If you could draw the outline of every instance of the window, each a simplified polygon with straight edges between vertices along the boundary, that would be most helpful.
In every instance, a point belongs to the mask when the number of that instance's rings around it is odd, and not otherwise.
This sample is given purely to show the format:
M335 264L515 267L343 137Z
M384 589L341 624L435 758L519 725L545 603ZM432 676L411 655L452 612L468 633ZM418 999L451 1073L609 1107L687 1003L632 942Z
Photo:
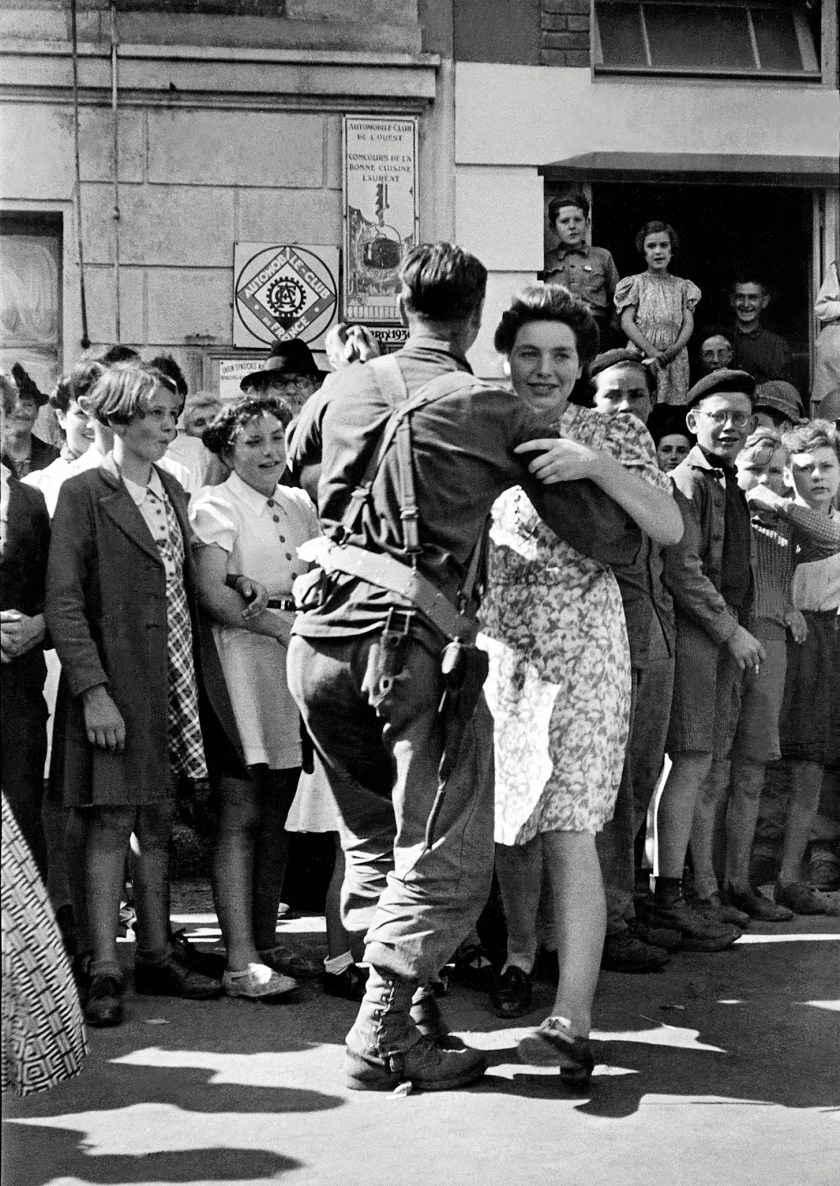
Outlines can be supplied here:
M814 44L803 6L770 0L717 0L712 4L701 4L694 0L595 0L596 25L594 43L595 71L630 73L723 74L733 76L819 78L819 68Z

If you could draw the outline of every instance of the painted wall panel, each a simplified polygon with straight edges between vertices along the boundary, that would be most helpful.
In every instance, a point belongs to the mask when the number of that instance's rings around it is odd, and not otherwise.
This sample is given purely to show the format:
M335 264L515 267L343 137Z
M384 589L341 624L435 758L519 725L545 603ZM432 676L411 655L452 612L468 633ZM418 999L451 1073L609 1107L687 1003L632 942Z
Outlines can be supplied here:
M341 195L340 191L252 190L239 193L238 241L277 243L340 243L342 227Z
M456 67L456 161L460 164L543 164L573 155L600 150L822 155L837 156L840 146L837 92L828 88L766 83L740 84L732 81L674 80L593 81L589 69L553 69L467 63Z
M319 115L286 113L151 110L149 114L149 180L153 183L177 183L197 185L255 185L319 187L323 180L323 121Z
M220 342L230 341L232 329L230 270L160 268L147 270L148 330L149 344L162 344L183 340L189 336L199 335Z
M219 189L167 186L148 187L126 186L121 189L120 258L122 263L168 266L210 266L229 267L234 225L234 192L230 189ZM111 262L113 258L113 191L109 185L85 186L83 197L83 216L87 257L93 262Z
M511 169L460 167L456 179L456 237L459 245L477 255L489 270L512 271L527 269L540 270L543 258L543 181L533 168Z

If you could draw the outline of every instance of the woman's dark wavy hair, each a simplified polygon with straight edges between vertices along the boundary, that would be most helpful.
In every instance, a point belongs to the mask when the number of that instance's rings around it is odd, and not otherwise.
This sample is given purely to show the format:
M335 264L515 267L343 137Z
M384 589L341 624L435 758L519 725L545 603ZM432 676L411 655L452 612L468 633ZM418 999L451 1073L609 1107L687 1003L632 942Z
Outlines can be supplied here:
M291 406L283 400L275 397L265 398L249 395L228 404L216 416L202 435L203 445L219 457L229 450L247 422L264 414L272 415L286 428L295 416Z
M563 286L555 284L532 284L523 289L514 296L511 305L502 315L494 335L494 345L498 352L509 356L514 346L518 333L525 325L535 321L559 322L568 326L574 334L579 361L586 367L599 352L599 331L595 321L584 302Z
M645 223L636 235L635 244L638 253L644 257L644 241L650 235L656 233L666 233L670 241L672 253L672 257L676 257L679 252L679 238L673 227L666 222L659 220L653 220Z

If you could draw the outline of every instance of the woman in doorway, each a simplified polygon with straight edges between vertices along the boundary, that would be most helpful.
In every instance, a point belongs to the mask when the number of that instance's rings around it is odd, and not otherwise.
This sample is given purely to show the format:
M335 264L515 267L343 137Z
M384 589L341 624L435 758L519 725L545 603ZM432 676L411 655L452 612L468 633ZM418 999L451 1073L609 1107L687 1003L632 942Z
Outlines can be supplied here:
M536 921L544 868L552 888L559 980L552 1016L520 1041L522 1061L558 1066L570 1081L588 1081L594 1062L588 1034L604 939L606 911L595 836L612 812L623 765L630 711L630 660L621 597L613 572L555 538L519 487L496 500L491 531L490 592L484 604L482 644L491 658L486 695L496 723L496 866L508 928L508 958L490 996L498 1016L519 1017L528 1009L537 944ZM598 348L597 325L583 303L562 287L535 285L519 293L497 327L494 345L507 358L514 392L546 417L548 440L521 445L518 451L542 449L530 468L545 483L588 477L619 503L649 536L666 546L679 539L683 527L666 477L659 469L644 425L629 416L611 417L568 403L572 389Z
M657 402L675 405L685 404L689 385L689 360L687 346L694 329L694 311L701 298L700 289L690 280L672 275L668 269L679 248L678 236L672 226L662 221L651 221L644 224L636 236L636 248L648 264L645 272L622 279L617 286L614 300L629 347L638 349L642 355L652 360L657 369Z

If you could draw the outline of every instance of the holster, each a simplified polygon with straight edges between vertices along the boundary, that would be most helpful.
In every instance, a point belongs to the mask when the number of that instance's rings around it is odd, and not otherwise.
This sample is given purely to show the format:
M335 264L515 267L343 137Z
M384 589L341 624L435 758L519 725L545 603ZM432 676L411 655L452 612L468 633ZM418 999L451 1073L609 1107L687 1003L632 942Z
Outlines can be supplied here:
M370 648L363 686L371 705L376 709L393 689L394 683L406 677L404 670L407 647L411 637L411 627L414 616L413 611L401 611L391 608L382 635Z
M463 739L473 715L489 670L489 661L486 652L474 646L450 643L443 651L442 666L445 686L439 709L444 739L444 745L440 768L440 779L443 784L455 766ZM457 646L459 650L453 667L453 646Z

